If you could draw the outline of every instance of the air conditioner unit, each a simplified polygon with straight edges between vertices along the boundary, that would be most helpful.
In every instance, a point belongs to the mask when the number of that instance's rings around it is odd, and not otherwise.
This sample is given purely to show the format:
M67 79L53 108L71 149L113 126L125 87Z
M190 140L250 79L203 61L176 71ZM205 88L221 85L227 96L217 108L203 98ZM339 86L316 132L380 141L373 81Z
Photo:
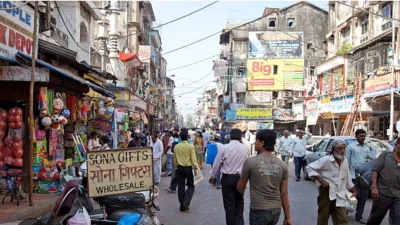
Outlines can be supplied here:
M299 92L293 92L293 97L298 98L304 97L303 96L303 92L301 91L297 91Z
M275 99L277 100L273 100L274 107L281 107L285 106L285 100L283 99Z
M283 95L285 98L289 98L293 96L293 93L290 91L285 91L284 90Z

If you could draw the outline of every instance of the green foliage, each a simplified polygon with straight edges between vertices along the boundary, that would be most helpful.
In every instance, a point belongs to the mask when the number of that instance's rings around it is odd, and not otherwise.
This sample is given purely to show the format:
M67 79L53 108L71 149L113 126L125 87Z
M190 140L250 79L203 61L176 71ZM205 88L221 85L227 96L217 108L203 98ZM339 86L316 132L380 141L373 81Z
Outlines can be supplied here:
M352 45L347 43L343 44L337 51L336 54L343 55L344 55L351 51L352 47Z

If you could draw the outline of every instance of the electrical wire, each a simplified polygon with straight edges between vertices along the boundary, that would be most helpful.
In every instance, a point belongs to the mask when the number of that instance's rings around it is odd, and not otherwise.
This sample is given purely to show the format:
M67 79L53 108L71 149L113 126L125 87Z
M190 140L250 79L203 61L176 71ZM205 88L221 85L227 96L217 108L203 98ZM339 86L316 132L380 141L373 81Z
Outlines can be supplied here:
M180 20L187 17L192 15L209 7L217 3L219 1L215 1L207 5L192 12L177 18L162 24L158 25L154 27L151 27L150 30L157 29L161 27L172 23ZM136 35L137 32L134 33L119 37L119 39L131 36Z
M215 54L217 55L214 55L210 57L208 57L204 59L202 59L198 61L188 64L178 67L168 70L166 71L168 72L184 68L194 65L198 63L203 62L207 60L215 57L219 55L220 54Z
M343 5L347 6L354 9L358 9L363 11L369 14L370 14L381 17L385 19L391 20L394 21L400 21L399 19L388 17L375 13L369 11L359 7L352 6L340 1L334 1L336 2ZM392 7L392 11L393 13L393 9ZM393 5L392 6L393 8Z
M25 2L20 6L16 6L11 8L0 8L0 10L10 10L17 9L21 8L31 2L27 1ZM23 11L25 11L24 9Z

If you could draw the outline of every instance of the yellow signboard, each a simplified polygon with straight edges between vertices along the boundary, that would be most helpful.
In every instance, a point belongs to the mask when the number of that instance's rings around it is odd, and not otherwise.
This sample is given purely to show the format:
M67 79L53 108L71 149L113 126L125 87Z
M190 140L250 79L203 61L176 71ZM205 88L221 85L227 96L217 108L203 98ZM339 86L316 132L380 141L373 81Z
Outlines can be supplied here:
M248 78L248 90L283 90L283 65L284 65L282 60L247 60Z
M128 193L147 190L153 185L153 163L152 148L134 148L130 149L117 149L106 151L87 152L88 188L89 197L95 197Z
M271 120L272 118L272 108L237 108L236 111L236 119L239 120Z

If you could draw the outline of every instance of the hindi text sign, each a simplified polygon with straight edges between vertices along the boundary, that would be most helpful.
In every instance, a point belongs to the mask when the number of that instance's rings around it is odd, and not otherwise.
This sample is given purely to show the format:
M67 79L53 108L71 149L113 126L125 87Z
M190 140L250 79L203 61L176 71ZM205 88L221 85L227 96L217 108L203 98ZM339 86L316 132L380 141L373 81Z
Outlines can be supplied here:
M153 165L152 148L133 148L129 149L120 149L104 151L87 152L87 158L88 180L89 197L95 197L119 194L129 193L147 190L153 185Z

